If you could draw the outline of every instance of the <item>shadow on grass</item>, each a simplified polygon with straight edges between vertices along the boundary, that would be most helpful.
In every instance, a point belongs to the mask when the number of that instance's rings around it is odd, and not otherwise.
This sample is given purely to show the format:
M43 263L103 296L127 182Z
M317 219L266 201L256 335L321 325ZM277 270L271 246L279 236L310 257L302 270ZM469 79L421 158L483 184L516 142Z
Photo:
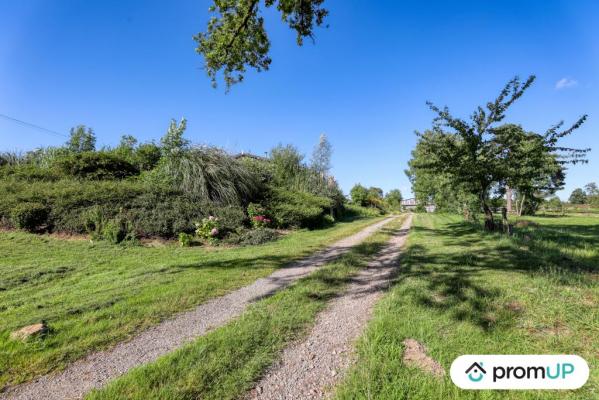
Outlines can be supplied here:
M498 243L502 236L482 232L479 226L465 222L447 223L439 228L413 227L414 234L424 234L418 240L423 237L431 240L431 245L412 244L402 258L401 273L395 278L394 285L414 277L425 284L425 290L420 286L406 286L405 290L419 305L449 314L455 321L468 321L486 331L510 327L516 322L515 316L521 312L519 304L498 304L497 300L504 295L503 291L494 285L488 271L512 271L549 277L558 284L568 285L577 284L593 284L593 273L597 272L596 256L588 258L567 256L550 244L567 243L569 247L583 249L590 244L596 244L599 239L599 226L568 226L536 227L535 237L531 238L523 234Z

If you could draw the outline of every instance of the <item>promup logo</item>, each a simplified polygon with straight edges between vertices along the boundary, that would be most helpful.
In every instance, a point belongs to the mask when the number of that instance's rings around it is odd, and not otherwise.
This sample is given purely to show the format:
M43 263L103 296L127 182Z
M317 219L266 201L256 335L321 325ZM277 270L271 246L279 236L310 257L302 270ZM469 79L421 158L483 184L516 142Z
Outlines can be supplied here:
M457 358L452 364L450 374L453 382L459 387L465 389L577 389L585 384L589 375L589 369L585 360L578 356L572 355L465 355Z
M477 382L481 381L487 372L486 371L482 366L483 364L482 362L478 363L479 362L474 362L464 373L468 374L468 378L473 382Z

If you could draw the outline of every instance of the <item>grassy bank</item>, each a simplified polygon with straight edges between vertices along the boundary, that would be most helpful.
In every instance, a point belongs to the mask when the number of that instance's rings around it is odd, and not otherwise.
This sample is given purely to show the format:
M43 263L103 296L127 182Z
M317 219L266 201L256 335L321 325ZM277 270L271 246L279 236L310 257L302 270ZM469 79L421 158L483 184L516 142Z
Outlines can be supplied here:
M0 387L29 380L38 375L59 369L90 351L107 347L180 311L189 309L209 299L248 284L290 261L307 255L335 241L358 231L379 219L361 219L351 222L341 222L327 229L295 232L274 243L242 248L182 248L171 246L160 248L126 247L83 241L70 241L17 232L0 232L0 355ZM43 320L47 321L51 329L49 335L25 343L9 339L10 331Z
M339 259L273 296L254 305L238 319L153 363L136 369L110 384L105 389L89 394L88 399L168 399L173 398L232 399L236 398L251 388L263 371L276 360L284 346L305 335L315 320L317 313L324 308L329 300L341 292L350 279L367 262L368 258L377 252L400 226L401 221L395 221Z
M565 399L587 399L599 397L599 264L599 219L534 218L538 225L520 229L513 239L483 233L479 228L463 223L459 216L416 215L406 252L402 259L402 271L393 289L378 305L373 319L358 346L358 362L337 391L337 399L468 399L472 398ZM414 338L427 346L429 355L440 362L448 373L453 360L461 354L578 354L590 364L591 375L586 385L577 391L464 391L454 386L449 377L438 379L402 363L404 338Z

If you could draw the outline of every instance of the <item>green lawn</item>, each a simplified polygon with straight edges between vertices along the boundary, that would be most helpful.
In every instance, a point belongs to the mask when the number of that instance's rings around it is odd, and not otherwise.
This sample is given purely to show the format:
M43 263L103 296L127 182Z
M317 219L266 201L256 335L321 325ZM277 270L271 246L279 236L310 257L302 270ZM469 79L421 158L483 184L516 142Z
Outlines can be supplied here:
M393 288L377 306L374 317L358 345L358 361L337 391L337 399L492 399L496 398L525 399L599 399L599 217L530 218L540 226L517 229L515 237L509 238L483 233L480 228L463 222L459 216L428 215L418 214L415 218L406 253L402 258L402 270ZM455 357L465 354L579 354L590 364L591 375L586 385L577 391L465 391L454 386L449 377L437 379L402 363L403 343L404 338L414 338L427 346L429 355L440 362L447 371Z
M334 262L327 265L284 290L251 306L241 317L186 346L147 365L135 369L111 383L106 387L87 396L87 400L116 399L209 399L220 400L237 398L253 387L256 380L279 356L283 348L306 334L315 321L318 312L322 310L331 299L340 293L349 281L401 226L401 217Z
M85 241L68 241L23 233L0 232L0 387L29 380L36 376L61 368L90 351L107 347L178 312L189 309L207 300L248 284L294 259L303 257L380 219L380 218L341 223L327 229L295 232L274 243L254 247L205 249L200 247L180 248L174 245L160 248L124 247ZM46 320L52 331L45 337L24 343L8 339L11 331L42 320Z

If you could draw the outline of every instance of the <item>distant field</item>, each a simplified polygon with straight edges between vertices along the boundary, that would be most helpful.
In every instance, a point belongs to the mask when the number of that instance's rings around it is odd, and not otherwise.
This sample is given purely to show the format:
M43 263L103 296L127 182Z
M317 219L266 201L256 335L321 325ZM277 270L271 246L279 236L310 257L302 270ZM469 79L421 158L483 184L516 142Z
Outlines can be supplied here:
M402 259L402 272L392 290L379 304L367 331L358 344L358 362L337 392L337 399L492 399L499 398L522 399L599 399L599 217L569 217L525 218L537 223L518 229L514 238L507 238L482 232L480 228L463 222L459 216L419 214L415 218L406 253ZM447 372L455 357L465 354L579 354L590 364L591 375L586 385L577 391L492 391L484 392L459 390L448 377L437 379L402 363L403 341L407 338L414 338L426 346L429 355L440 362Z
M0 387L25 381L37 376L60 368L90 351L107 347L177 312L189 309L207 300L248 284L290 261L307 255L378 220L371 218L337 224L333 227L320 230L295 232L274 243L242 248L180 248L174 245L160 248L126 247L83 241L67 241L33 234L0 232L0 356ZM24 343L8 339L10 332L23 326L46 320L52 330L46 338Z

